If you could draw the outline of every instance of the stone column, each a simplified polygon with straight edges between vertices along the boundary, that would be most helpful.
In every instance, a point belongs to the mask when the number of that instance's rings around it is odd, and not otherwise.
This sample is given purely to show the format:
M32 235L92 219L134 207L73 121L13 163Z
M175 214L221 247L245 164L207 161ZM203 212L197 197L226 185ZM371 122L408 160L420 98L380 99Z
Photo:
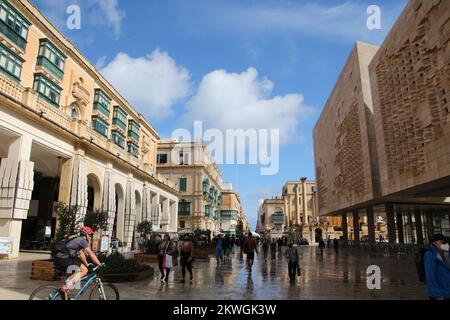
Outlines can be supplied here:
M342 217L342 224L343 236L346 241L348 240L348 227L347 218L347 214L343 214Z
M421 213L420 209L416 209L414 213L415 220L416 236L417 244L422 245L424 244L423 229L422 224Z
M404 232L403 224L402 213L401 211L396 213L396 222L398 234L399 243L403 244L404 242Z
M353 218L353 223L354 237L354 241L356 245L359 245L360 239L360 228L359 219L359 215L358 211L354 211L352 214Z
M72 182L73 168L74 164L74 160L75 159L72 158L68 159L63 159L61 165L60 183L59 188L59 197L58 201L67 204L71 203L70 202Z
M12 252L8 257L9 259L19 257L19 252L22 223L22 220L27 219L29 204L34 186L34 163L30 161L32 142L31 137L24 135L11 143L8 152L8 157L1 160L0 169L0 237L12 238Z
M105 172L103 192L102 203L102 211L108 213L108 229L106 233L111 238L115 219L116 210L115 195L115 188L112 177L113 176L112 169L112 164L109 163L106 168Z
M135 223L135 189L132 174L128 178L126 190L125 195L125 221L124 240L127 244L127 248L131 248L133 239L133 235Z
M369 207L366 209L368 228L368 233L369 241L371 244L375 244L375 226L374 215L374 211L373 207Z
M302 202L303 220L304 224L308 224L310 223L308 218L307 203L307 197L306 182L307 178L301 178L301 182L302 190L301 189L302 195Z
M392 204L386 204L385 208L386 212L387 222L388 235L388 239L389 243L393 244L396 243L396 230L395 225L394 208Z
M143 188L142 203L142 216L144 221L151 221L151 198L150 191L147 184L144 184Z
M74 159L71 188L70 205L73 206L77 205L79 208L79 218L83 219L86 214L88 202L88 197L87 193L88 188L87 177L86 163L83 154L78 151Z
M288 227L290 227L290 212L288 210L288 198L286 194L283 198L284 198L284 203L285 211L284 209L285 215L285 219L287 228Z
M299 186L297 183L295 186L294 184L295 192L295 214L296 224L301 224L301 215L299 206L300 198Z
M159 228L160 226L160 219L161 215L160 204L160 197L158 193L152 195L151 205L152 219L152 225L154 225Z

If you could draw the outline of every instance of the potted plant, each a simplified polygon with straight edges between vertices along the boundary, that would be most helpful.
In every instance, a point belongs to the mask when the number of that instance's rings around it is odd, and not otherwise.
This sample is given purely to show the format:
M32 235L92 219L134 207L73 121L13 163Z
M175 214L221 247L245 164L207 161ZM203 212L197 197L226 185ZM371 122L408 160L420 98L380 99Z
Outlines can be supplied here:
M70 237L77 233L83 221L79 214L79 206L72 206L59 202L57 205L57 223L55 236L52 242L54 245L54 243ZM56 280L54 269L53 259L48 259L46 260L41 260L33 261L32 264L31 279L36 280L42 280L51 281Z
M149 221L144 221L139 223L136 229L144 237L144 241L142 250L145 250L145 253L139 253L134 255L135 259L136 259L140 262L157 262L158 260L157 256L158 252L159 242L156 234L152 234L152 223ZM150 237L147 236L150 235Z

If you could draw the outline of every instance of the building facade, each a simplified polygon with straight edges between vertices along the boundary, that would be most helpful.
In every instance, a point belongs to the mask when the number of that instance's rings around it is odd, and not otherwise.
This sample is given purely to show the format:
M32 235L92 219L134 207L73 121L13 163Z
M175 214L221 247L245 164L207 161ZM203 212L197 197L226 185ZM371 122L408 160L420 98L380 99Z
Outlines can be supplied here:
M311 243L315 243L322 237L338 237L340 224L339 218L326 218L318 216L317 207L317 200L316 185L314 181L309 181L305 178L302 178L298 181L290 181L286 182L282 190L282 196L263 200L260 206L258 217L258 231L270 234L270 238L278 238L295 234L300 237L307 239Z
M146 218L169 232L177 232L178 193L176 185L158 176L156 169L156 150L159 137L152 125L128 103L95 69L93 65L27 0L0 0L0 127L0 182L0 236L12 240L12 251L7 257L16 258L20 248L53 236L56 224L54 206L57 201L80 207L80 218L89 210L101 210L109 213L109 235L119 238L127 248L131 248L134 238L136 224Z
M205 230L210 230L214 233L220 233L222 228L221 225L222 219L220 212L222 208L222 182L220 169L215 163L204 145L199 142L179 142L173 139L162 139L158 145L157 164L158 172L166 178L178 184L180 195L180 200L178 208L179 230L185 230L192 231L196 229Z
M411 0L379 49L357 43L314 129L315 158L318 187L318 207L321 215L342 215L344 237L358 242L362 240L374 243L378 239L385 239L392 243L421 244L428 243L434 233L442 233L450 237L450 148L450 99L449 90L450 58L448 42L450 35L450 1L429 1ZM336 136L336 141L330 141L329 136Z
M222 198L221 221L221 229L223 233L233 236L239 235L248 230L244 228L244 219L245 215L242 209L240 197L238 193L234 191L231 183L224 183L222 186Z

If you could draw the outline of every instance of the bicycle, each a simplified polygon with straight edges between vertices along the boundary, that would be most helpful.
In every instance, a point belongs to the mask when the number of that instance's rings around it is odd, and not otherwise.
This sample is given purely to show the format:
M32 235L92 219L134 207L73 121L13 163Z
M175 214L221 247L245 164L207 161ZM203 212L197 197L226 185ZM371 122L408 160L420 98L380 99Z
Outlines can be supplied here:
M103 283L98 275L96 271L100 268L98 267L93 268L91 273L83 277L80 281L86 281L82 287L75 296L71 297L68 295L69 300L78 300L88 289L92 284L94 285L89 295L89 300L119 300L119 292L116 286L110 283ZM36 288L30 296L29 300L66 300L64 292L58 287L51 285L46 285ZM64 281L65 285L67 285L67 279L65 276Z

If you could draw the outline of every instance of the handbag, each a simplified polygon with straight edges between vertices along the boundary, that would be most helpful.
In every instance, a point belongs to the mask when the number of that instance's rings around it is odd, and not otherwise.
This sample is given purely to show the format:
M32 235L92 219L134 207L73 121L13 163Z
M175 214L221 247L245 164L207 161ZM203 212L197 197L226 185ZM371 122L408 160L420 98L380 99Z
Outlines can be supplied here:
M173 266L173 260L171 255L167 254L165 254L163 262L163 268L172 268Z

